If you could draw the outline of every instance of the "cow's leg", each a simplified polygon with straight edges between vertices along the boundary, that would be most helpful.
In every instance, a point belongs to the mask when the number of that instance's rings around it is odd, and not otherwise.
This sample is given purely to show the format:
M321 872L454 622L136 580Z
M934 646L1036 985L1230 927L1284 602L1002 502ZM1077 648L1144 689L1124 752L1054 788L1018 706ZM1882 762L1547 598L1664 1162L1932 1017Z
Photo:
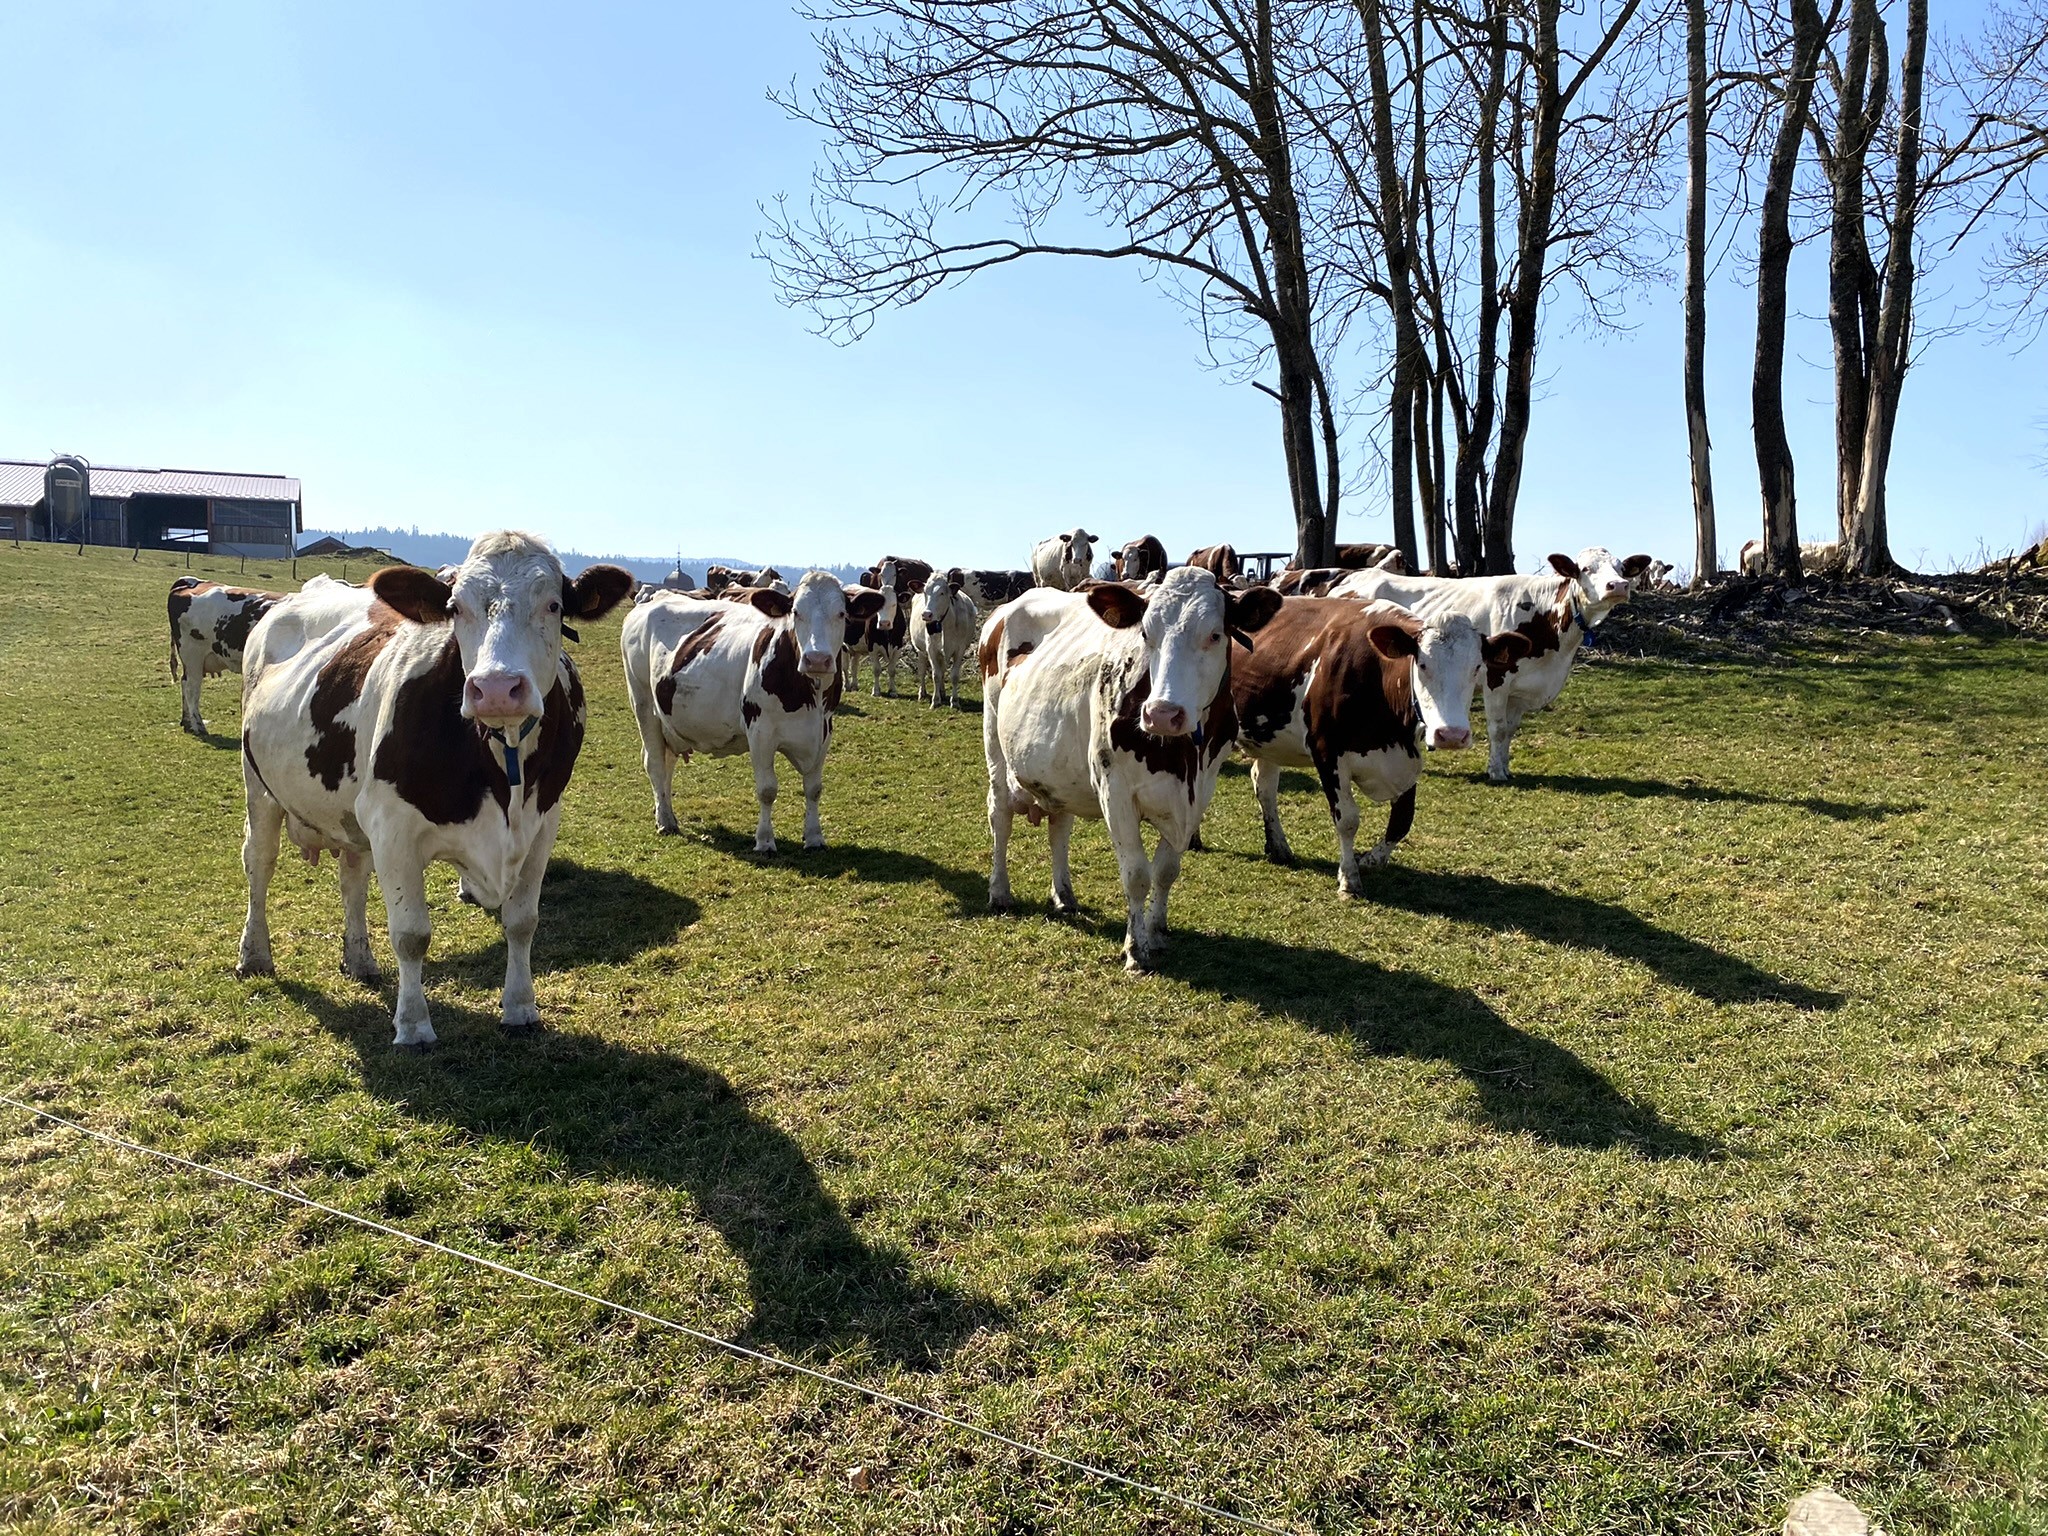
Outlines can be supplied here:
M1013 901L1007 865L1007 852L1016 812L1011 800L1007 764L999 741L996 699L989 698L984 701L983 731L988 780L988 821L992 838L992 859L989 889L989 906L992 911L1002 913L1012 911Z
M1127 930L1124 948L1125 969L1134 972L1149 970L1157 950L1148 927L1147 903L1152 891L1153 868L1144 848L1141 820L1129 796L1110 793L1102 795L1106 823L1118 865L1127 905Z
M1079 909L1073 891L1070 863L1070 845L1077 818L1070 812L1054 811L1049 814L1048 830L1052 875L1051 907L1055 914L1063 916L1075 913Z
M897 672L899 659L898 650L893 646L887 649L887 667L888 671L887 696L893 699L896 695ZM879 666L876 673L876 680L879 685Z
M646 718L636 699L635 716L642 743L643 767L653 792L656 835L676 835L680 830L672 808L673 777L677 759L666 738L659 720Z
M418 852L402 845L382 848L374 861L387 908L389 938L398 963L399 979L394 1013L395 1045L401 1048L426 1048L437 1038L430 1022L423 982L423 968L431 937L431 919L425 892L424 869Z
M368 893L373 867L369 854L345 850L339 854L339 875L344 911L344 937L342 969L345 974L364 983L375 984L382 979L372 951L367 918Z
M952 658L949 693L949 701L955 710L960 709L960 682L965 656L965 648L955 652Z
M1363 856L1362 863L1369 868L1384 867L1390 860L1395 848L1408 834L1412 827L1417 786L1412 785L1391 803L1386 831L1381 841Z
M1265 856L1271 862L1283 865L1291 864L1294 858L1279 817L1278 796L1283 771L1279 764L1263 759L1254 759L1251 766L1252 783L1260 806L1264 830Z
M1509 764L1511 743L1522 719L1522 710L1508 696L1509 689L1503 688L1486 690L1485 707L1489 743L1488 779L1496 783L1506 782L1510 776Z
M237 974L245 976L271 973L274 968L267 918L267 894L279 853L284 814L281 804L255 782L253 772L245 771L246 801L243 861L248 887L248 907L238 955Z
M1165 947L1169 891L1179 874L1184 852L1183 846L1169 831L1161 830L1151 864L1152 889L1148 914L1148 930L1155 957Z
M186 731L202 738L206 735L206 728L201 715L201 686L204 666L192 662L188 656L181 681L181 724Z
M749 732L749 752L759 807L755 847L756 853L771 853L776 851L772 820L772 808L778 792L776 769L776 748L771 733L760 727L758 721L756 728Z
M530 848L501 906L501 917L506 940L506 968L501 999L501 1027L508 1032L519 1032L538 1026L540 1018L531 971L531 944L537 928L541 888L554 840L554 828L545 826Z
M808 764L792 759L801 777L805 798L804 837L803 846L808 849L819 849L824 847L820 809L823 787L823 775L828 750L822 739Z
M1360 812L1350 779L1340 762L1316 764L1336 832L1339 848L1339 892L1342 897L1353 898L1364 894L1364 886L1355 847Z

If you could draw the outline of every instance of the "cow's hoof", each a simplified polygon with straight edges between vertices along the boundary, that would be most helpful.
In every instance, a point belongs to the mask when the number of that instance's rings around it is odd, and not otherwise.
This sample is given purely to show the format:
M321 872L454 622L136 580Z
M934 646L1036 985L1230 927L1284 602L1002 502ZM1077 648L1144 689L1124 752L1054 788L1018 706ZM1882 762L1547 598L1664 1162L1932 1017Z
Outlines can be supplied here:
M373 987L380 985L384 978L380 968L374 963L352 964L344 960L340 968L343 975L363 985Z
M1268 862L1280 867L1292 867L1295 862L1294 856L1289 848L1268 845L1264 857Z
M1366 894L1362 882L1356 883L1348 883L1340 880L1338 893L1341 900L1350 901L1362 899Z
M675 836L680 834L681 830L679 823L671 819L667 821L657 819L655 826L655 832L657 836Z
M539 1032L542 1026L540 1017L537 1007L516 1014L508 1013L501 1020L501 1030L504 1034L514 1036L524 1036Z
M823 850L827 845L821 836L816 838L806 838L802 846L807 851Z
M1015 903L1009 895L999 896L991 894L988 903L988 909L991 913L999 915L1009 915L1015 912Z
M1050 908L1051 914L1057 918L1069 918L1078 914L1080 909L1077 901L1070 895L1063 898L1056 893L1051 899Z
M1185 852L1207 852L1207 846L1198 832L1190 840L1186 848Z
M415 1056L423 1056L432 1052L436 1043L434 1040L420 1040L418 1041L394 1041L393 1050Z
M774 854L777 850L777 846L773 840L762 841L757 839L753 849L756 854Z
M240 978L248 978L273 975L275 970L273 960L270 954L266 952L260 954L245 952L238 959L234 973Z
M1127 974L1136 975L1150 974L1153 969L1153 962L1149 957L1134 953L1127 952L1124 957L1123 968Z
M1510 781L1510 774L1504 769L1497 771L1489 768L1487 776L1489 782L1496 784L1504 784Z

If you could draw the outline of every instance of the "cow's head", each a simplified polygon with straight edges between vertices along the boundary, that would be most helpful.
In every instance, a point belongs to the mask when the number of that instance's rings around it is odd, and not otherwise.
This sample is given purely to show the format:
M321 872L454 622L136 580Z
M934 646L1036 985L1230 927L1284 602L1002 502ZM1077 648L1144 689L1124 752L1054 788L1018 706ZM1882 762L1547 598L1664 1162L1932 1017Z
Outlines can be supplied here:
M1085 599L1092 612L1113 628L1137 628L1150 688L1138 722L1148 733L1163 737L1187 735L1201 719L1228 678L1230 645L1235 641L1249 645L1248 635L1263 627L1280 609L1281 596L1264 587L1241 593L1225 593L1208 570L1180 566L1143 594L1119 583L1090 588Z
M1078 528L1058 536L1061 545L1063 561L1085 572L1092 566L1094 545L1099 536Z
M943 573L935 571L928 579L922 591L923 607L923 623L928 632L938 634L953 615L955 604L964 604L968 601L962 594L964 578L958 571Z
M844 643L848 619L874 619L882 610L885 596L881 590L845 586L829 573L812 571L804 575L792 593L764 587L750 589L747 602L772 619L788 618L799 653L801 670L815 683L831 677Z
M540 717L559 671L564 620L601 618L632 590L635 578L617 566L594 564L573 580L565 576L559 560L543 542L531 535L506 531L479 538L449 580L413 567L388 567L371 578L374 595L405 618L421 624L451 624L465 674L461 711L464 717L500 729Z
M1432 750L1459 750L1472 745L1470 703L1481 682L1482 668L1489 677L1512 671L1517 662L1531 653L1529 638L1515 631L1483 638L1467 616L1453 614L1425 621L1393 605L1376 605L1368 635L1373 646L1390 665L1410 667L1411 694L1421 718L1420 732L1423 743Z
M1651 556L1640 554L1619 561L1604 547L1590 547L1581 551L1576 560L1561 554L1552 554L1548 559L1553 572L1577 584L1579 601L1588 624L1597 624L1615 607L1629 600L1635 580L1643 576L1650 564Z

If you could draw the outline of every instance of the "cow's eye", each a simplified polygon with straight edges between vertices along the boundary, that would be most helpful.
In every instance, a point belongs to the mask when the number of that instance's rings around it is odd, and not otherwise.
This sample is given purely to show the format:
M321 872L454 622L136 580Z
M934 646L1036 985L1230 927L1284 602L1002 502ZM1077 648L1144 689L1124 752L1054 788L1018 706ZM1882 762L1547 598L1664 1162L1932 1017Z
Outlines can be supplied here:
M1209 644L1214 645L1220 643L1223 638L1223 633L1219 630L1211 633L1208 640Z
M548 605L547 612L552 615L560 613L562 605L559 600L551 600Z

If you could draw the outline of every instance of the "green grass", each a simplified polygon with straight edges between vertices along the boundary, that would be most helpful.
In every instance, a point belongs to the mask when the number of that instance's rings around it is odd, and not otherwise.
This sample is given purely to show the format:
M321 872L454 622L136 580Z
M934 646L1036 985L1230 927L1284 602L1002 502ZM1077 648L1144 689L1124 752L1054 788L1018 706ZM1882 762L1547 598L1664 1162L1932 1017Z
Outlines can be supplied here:
M1827 1479L1895 1532L2048 1532L2048 1203L2043 651L2018 642L1861 640L1768 667L1599 661L1523 733L1513 788L1484 785L1480 752L1430 764L1415 833L1367 901L1340 904L1321 799L1297 778L1283 804L1302 867L1265 866L1249 781L1232 769L1178 888L1164 974L1126 978L1114 868L1099 826L1076 837L1080 921L987 916L978 717L859 697L843 722L827 780L825 853L796 852L800 794L786 781L780 855L756 859L743 759L679 770L680 838L657 840L608 620L580 648L593 710L535 945L546 1034L512 1042L495 1030L499 936L438 871L429 991L443 1045L423 1060L391 1052L387 995L341 978L334 875L288 860L274 889L275 980L232 976L242 903L234 683L206 684L211 743L182 736L165 664L164 563L0 548L0 1092L814 1364L1233 1508L1327 1532L1753 1532L1773 1527L1796 1492ZM839 1394L0 1109L0 1523L19 1530L1163 1531L1188 1519ZM1043 893L1043 836L1018 838L1018 894Z

